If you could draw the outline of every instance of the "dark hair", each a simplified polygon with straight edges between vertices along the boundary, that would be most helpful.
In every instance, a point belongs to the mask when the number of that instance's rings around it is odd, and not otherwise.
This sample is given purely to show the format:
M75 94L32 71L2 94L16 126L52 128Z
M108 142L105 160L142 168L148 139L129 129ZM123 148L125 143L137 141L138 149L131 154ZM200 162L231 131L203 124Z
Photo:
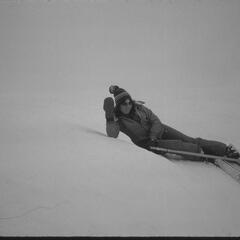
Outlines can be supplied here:
M125 115L121 112L120 107L120 106L124 101L120 103L121 104L116 105L114 112L115 110L115 116L118 117L122 115ZM129 99L131 101L132 105L131 111L130 111L129 115L131 115L135 113L135 108L136 104L135 101L128 97L129 98L124 99L126 100Z

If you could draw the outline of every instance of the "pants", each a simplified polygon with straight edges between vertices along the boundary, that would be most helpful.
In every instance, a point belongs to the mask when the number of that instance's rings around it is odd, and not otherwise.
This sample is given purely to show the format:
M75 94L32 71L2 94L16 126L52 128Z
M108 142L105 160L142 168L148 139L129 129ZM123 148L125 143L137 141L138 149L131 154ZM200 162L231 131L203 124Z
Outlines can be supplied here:
M223 143L217 141L213 141L200 138L193 138L186 135L178 131L177 130L166 125L164 125L164 132L161 138L157 143L157 147L170 149L173 150L192 152L196 153L200 153L202 151L201 150L206 154L222 156L226 155L225 154L226 148L227 146ZM186 154L185 158L191 160L199 161L202 158L187 156ZM145 148L149 148L145 145L138 145ZM157 152L153 150L153 152L157 153Z
M161 146L165 146L166 148L168 145L171 150L174 144L172 144L171 141L174 141L177 146L178 149L174 149L175 150L181 150L186 149L186 151L191 151L191 149L200 152L200 148L202 149L205 154L224 156L225 154L226 148L226 144L216 141L208 140L200 138L193 138L186 135L166 125L165 124L165 129L162 138L159 142L159 147Z

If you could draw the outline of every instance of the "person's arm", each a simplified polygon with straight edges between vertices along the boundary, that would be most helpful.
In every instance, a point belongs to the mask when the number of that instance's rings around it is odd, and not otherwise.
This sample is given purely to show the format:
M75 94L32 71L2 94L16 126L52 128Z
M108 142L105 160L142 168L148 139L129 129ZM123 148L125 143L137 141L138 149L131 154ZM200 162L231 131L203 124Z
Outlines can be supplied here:
M106 131L108 136L110 137L117 138L119 134L120 128L118 121L114 121L115 120L111 121L106 121Z
M162 137L164 131L164 127L159 118L149 109L144 106L143 106L145 113L146 111L147 118L151 124L151 126L149 134L149 138L154 141L155 140Z

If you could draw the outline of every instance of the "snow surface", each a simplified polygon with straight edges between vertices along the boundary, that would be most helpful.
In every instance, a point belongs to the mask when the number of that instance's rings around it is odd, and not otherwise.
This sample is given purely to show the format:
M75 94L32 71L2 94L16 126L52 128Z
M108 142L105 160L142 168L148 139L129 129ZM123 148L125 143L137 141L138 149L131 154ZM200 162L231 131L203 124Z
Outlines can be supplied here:
M117 140L106 136L104 114L102 108L103 99L109 95L108 88L110 84L116 84L128 90L135 100L142 100L166 123L191 136L230 142L240 148L239 128L240 50L239 14L240 1L0 1L0 8L0 150L0 236L7 236L74 236L133 236L240 236L240 185L214 165L187 161L171 161L133 145L122 133Z

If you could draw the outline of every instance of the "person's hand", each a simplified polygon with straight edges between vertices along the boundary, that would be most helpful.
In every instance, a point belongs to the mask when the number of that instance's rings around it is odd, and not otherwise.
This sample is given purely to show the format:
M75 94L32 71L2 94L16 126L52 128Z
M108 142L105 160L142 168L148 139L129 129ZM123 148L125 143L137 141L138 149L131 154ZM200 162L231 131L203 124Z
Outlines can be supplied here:
M110 121L114 121L114 116L115 118L114 111L114 102L113 98L109 97L105 98L104 101L103 108L105 112L105 117L108 122Z
M158 139L155 137L150 137L147 145L150 147L156 147L158 144Z

